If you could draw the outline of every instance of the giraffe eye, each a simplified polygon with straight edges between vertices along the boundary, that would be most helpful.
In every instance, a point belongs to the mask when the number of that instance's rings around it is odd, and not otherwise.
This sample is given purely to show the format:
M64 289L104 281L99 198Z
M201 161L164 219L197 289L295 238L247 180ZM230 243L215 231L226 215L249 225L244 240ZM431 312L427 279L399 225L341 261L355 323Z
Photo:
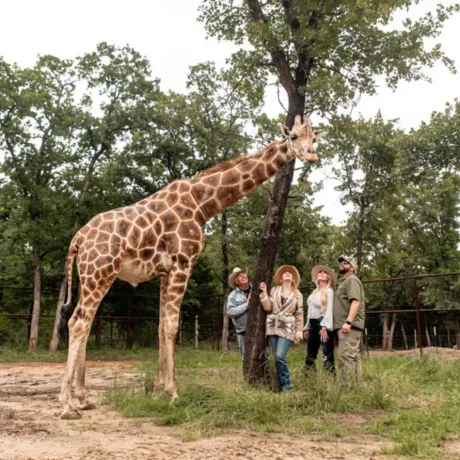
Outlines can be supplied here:
M295 134L293 134L290 136L292 140L295 140L299 137Z

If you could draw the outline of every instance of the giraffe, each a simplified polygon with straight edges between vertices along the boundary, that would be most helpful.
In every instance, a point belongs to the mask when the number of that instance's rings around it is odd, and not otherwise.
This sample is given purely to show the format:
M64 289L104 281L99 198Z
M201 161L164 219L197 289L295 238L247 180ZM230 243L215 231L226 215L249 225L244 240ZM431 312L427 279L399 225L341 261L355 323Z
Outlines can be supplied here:
M126 281L134 286L157 277L161 277L159 333L159 355L154 387L156 393L164 392L173 400L178 398L174 376L174 346L178 327L180 307L194 263L204 248L205 238L202 227L211 218L252 191L296 157L311 164L318 160L313 144L322 131L314 131L308 118L303 123L298 115L292 130L281 124L282 140L270 143L253 156L244 156L222 163L191 178L176 180L158 192L134 204L99 214L78 231L71 242L67 259L67 300L62 309L59 328L61 341L68 337L69 343L67 363L59 399L63 409L61 419L76 419L81 417L80 410L94 409L95 405L88 400L85 382L86 345L92 323L100 303L116 278ZM78 303L72 314L71 302L72 267L75 258L81 286ZM80 403L75 407L71 399L72 380L76 372L75 396Z

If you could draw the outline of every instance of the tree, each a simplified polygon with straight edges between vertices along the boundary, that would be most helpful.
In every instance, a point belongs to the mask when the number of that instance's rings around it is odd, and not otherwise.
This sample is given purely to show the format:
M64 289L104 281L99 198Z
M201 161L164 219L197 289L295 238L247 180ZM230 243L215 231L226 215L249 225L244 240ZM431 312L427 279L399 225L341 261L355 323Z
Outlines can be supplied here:
M452 63L437 46L429 50L425 49L424 38L437 36L443 24L457 8L439 5L435 15L430 14L416 21L405 20L403 29L395 30L390 27L394 12L413 4L408 0L368 1L284 0L264 2L257 0L233 1L209 0L202 3L200 16L210 36L233 41L238 44L250 43L250 50L243 49L233 55L230 60L235 73L239 75L248 88L258 88L260 99L270 78L285 90L287 98L286 125L291 129L296 115L317 111L323 114L334 113L338 108L350 105L358 94L373 94L376 90L375 78L383 74L389 87L395 87L399 81L426 78L421 65L431 66L436 60L441 60L451 69ZM295 165L291 163L279 173L275 180L273 195L266 218L254 283L271 280L286 204ZM248 319L248 329L255 332L248 336L245 349L244 372L248 382L264 381L264 315L257 296L252 296Z
M63 196L66 192L66 186L62 176L62 168L68 160L69 154L68 142L71 130L77 118L72 99L75 77L70 61L61 61L50 56L40 57L34 68L22 70L0 60L0 146L5 155L2 169L8 178L7 184L13 195L8 205L12 211L8 223L15 225L18 232L23 231L26 236L24 243L29 245L33 262L34 280L34 296L29 346L29 350L35 350L37 346L42 274L42 261L45 255L56 248L56 235L62 235L63 217L66 213L58 214L62 209Z

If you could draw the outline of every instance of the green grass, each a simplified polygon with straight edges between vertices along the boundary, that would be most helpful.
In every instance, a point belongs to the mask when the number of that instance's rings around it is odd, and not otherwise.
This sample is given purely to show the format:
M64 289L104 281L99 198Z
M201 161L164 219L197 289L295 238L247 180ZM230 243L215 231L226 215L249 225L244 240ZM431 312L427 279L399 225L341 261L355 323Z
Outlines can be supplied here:
M296 391L289 393L279 394L268 388L255 388L245 383L242 374L240 357L235 353L220 355L214 351L178 350L176 358L176 377L180 399L172 405L167 398L152 396L155 366L145 362L140 365L139 379L135 384L125 385L118 380L106 395L104 400L127 417L150 417L159 425L180 425L183 429L183 440L212 435L224 429L248 429L257 431L290 433L307 432L318 432L337 437L349 434L374 434L390 441L383 453L431 458L442 456L440 446L460 430L460 363L455 360L432 358L406 358L400 357L363 359L363 380L358 389L345 390L328 374L321 369L307 377L303 375L304 350L290 350L288 357ZM347 422L346 414L360 414L369 422L359 425Z
M405 357L363 358L363 380L358 388L350 390L342 389L336 380L323 370L319 360L318 372L305 377L303 372L304 350L300 348L292 349L288 355L295 391L291 393L279 394L267 387L253 388L243 380L241 357L235 352L220 354L210 348L197 350L183 347L176 347L176 378L180 399L172 405L167 398L152 396L158 351L150 349L121 350L117 349L88 350L88 359L137 359L139 374L137 381L129 384L118 379L105 395L104 402L128 417L147 417L162 425L177 425L182 427L182 440L190 440L213 435L225 429L247 429L265 432L298 433L302 432L323 433L327 436L338 437L354 434L375 435L388 442L382 452L393 455L426 458L443 457L442 447L447 440L455 438L460 431L460 362L454 359ZM0 348L0 362L29 361L51 361L45 349L32 354L24 350ZM62 361L66 359L66 351L59 351L51 360Z

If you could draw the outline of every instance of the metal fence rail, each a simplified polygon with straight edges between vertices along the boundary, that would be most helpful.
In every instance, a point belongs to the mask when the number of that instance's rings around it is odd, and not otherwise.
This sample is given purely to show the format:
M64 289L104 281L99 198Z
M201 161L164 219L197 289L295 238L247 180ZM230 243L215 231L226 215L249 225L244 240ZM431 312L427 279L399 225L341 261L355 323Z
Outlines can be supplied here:
M416 275L393 278L363 280L363 284L380 283L411 283L411 305L406 304L405 308L379 309L377 305L366 305L366 343L372 347L379 347L383 337L381 322L383 315L397 314L402 332L393 334L393 343L400 348L408 346L418 347L422 353L424 342L428 345L432 343L438 346L460 346L460 308L422 308L419 296L419 286L417 282L421 280L444 277L458 277L460 272L438 274ZM158 311L159 295L139 294L132 290L128 292L116 292L105 297L94 322L92 333L97 343L109 346L123 345L129 347L135 342L150 345L156 344L159 319L158 314L152 315L132 314L137 310L144 311L147 304L152 309ZM186 298L181 313L178 337L177 342L196 346L197 342L202 340L212 343L215 349L220 350L224 296L220 294L192 298ZM29 326L32 313L7 313L1 310L4 302L16 302L21 305L31 305L33 292L32 287L0 286L0 345L2 345L2 337L7 336L11 328L16 328L23 344L27 343L28 332L24 328ZM40 340L45 342L50 339L54 322L55 314L43 314L40 318ZM57 290L43 289L43 298L48 302L47 311L54 310L57 297ZM104 305L109 303L118 304L121 312L124 308L128 315L103 315ZM311 292L313 284L299 287L306 296ZM189 306L194 303L207 307L202 311L197 307ZM230 324L229 333L234 338L234 328ZM403 320L406 325L409 334L404 333ZM18 327L18 321L24 321L23 325ZM451 318L455 318L455 328ZM424 323L425 335L421 324Z

